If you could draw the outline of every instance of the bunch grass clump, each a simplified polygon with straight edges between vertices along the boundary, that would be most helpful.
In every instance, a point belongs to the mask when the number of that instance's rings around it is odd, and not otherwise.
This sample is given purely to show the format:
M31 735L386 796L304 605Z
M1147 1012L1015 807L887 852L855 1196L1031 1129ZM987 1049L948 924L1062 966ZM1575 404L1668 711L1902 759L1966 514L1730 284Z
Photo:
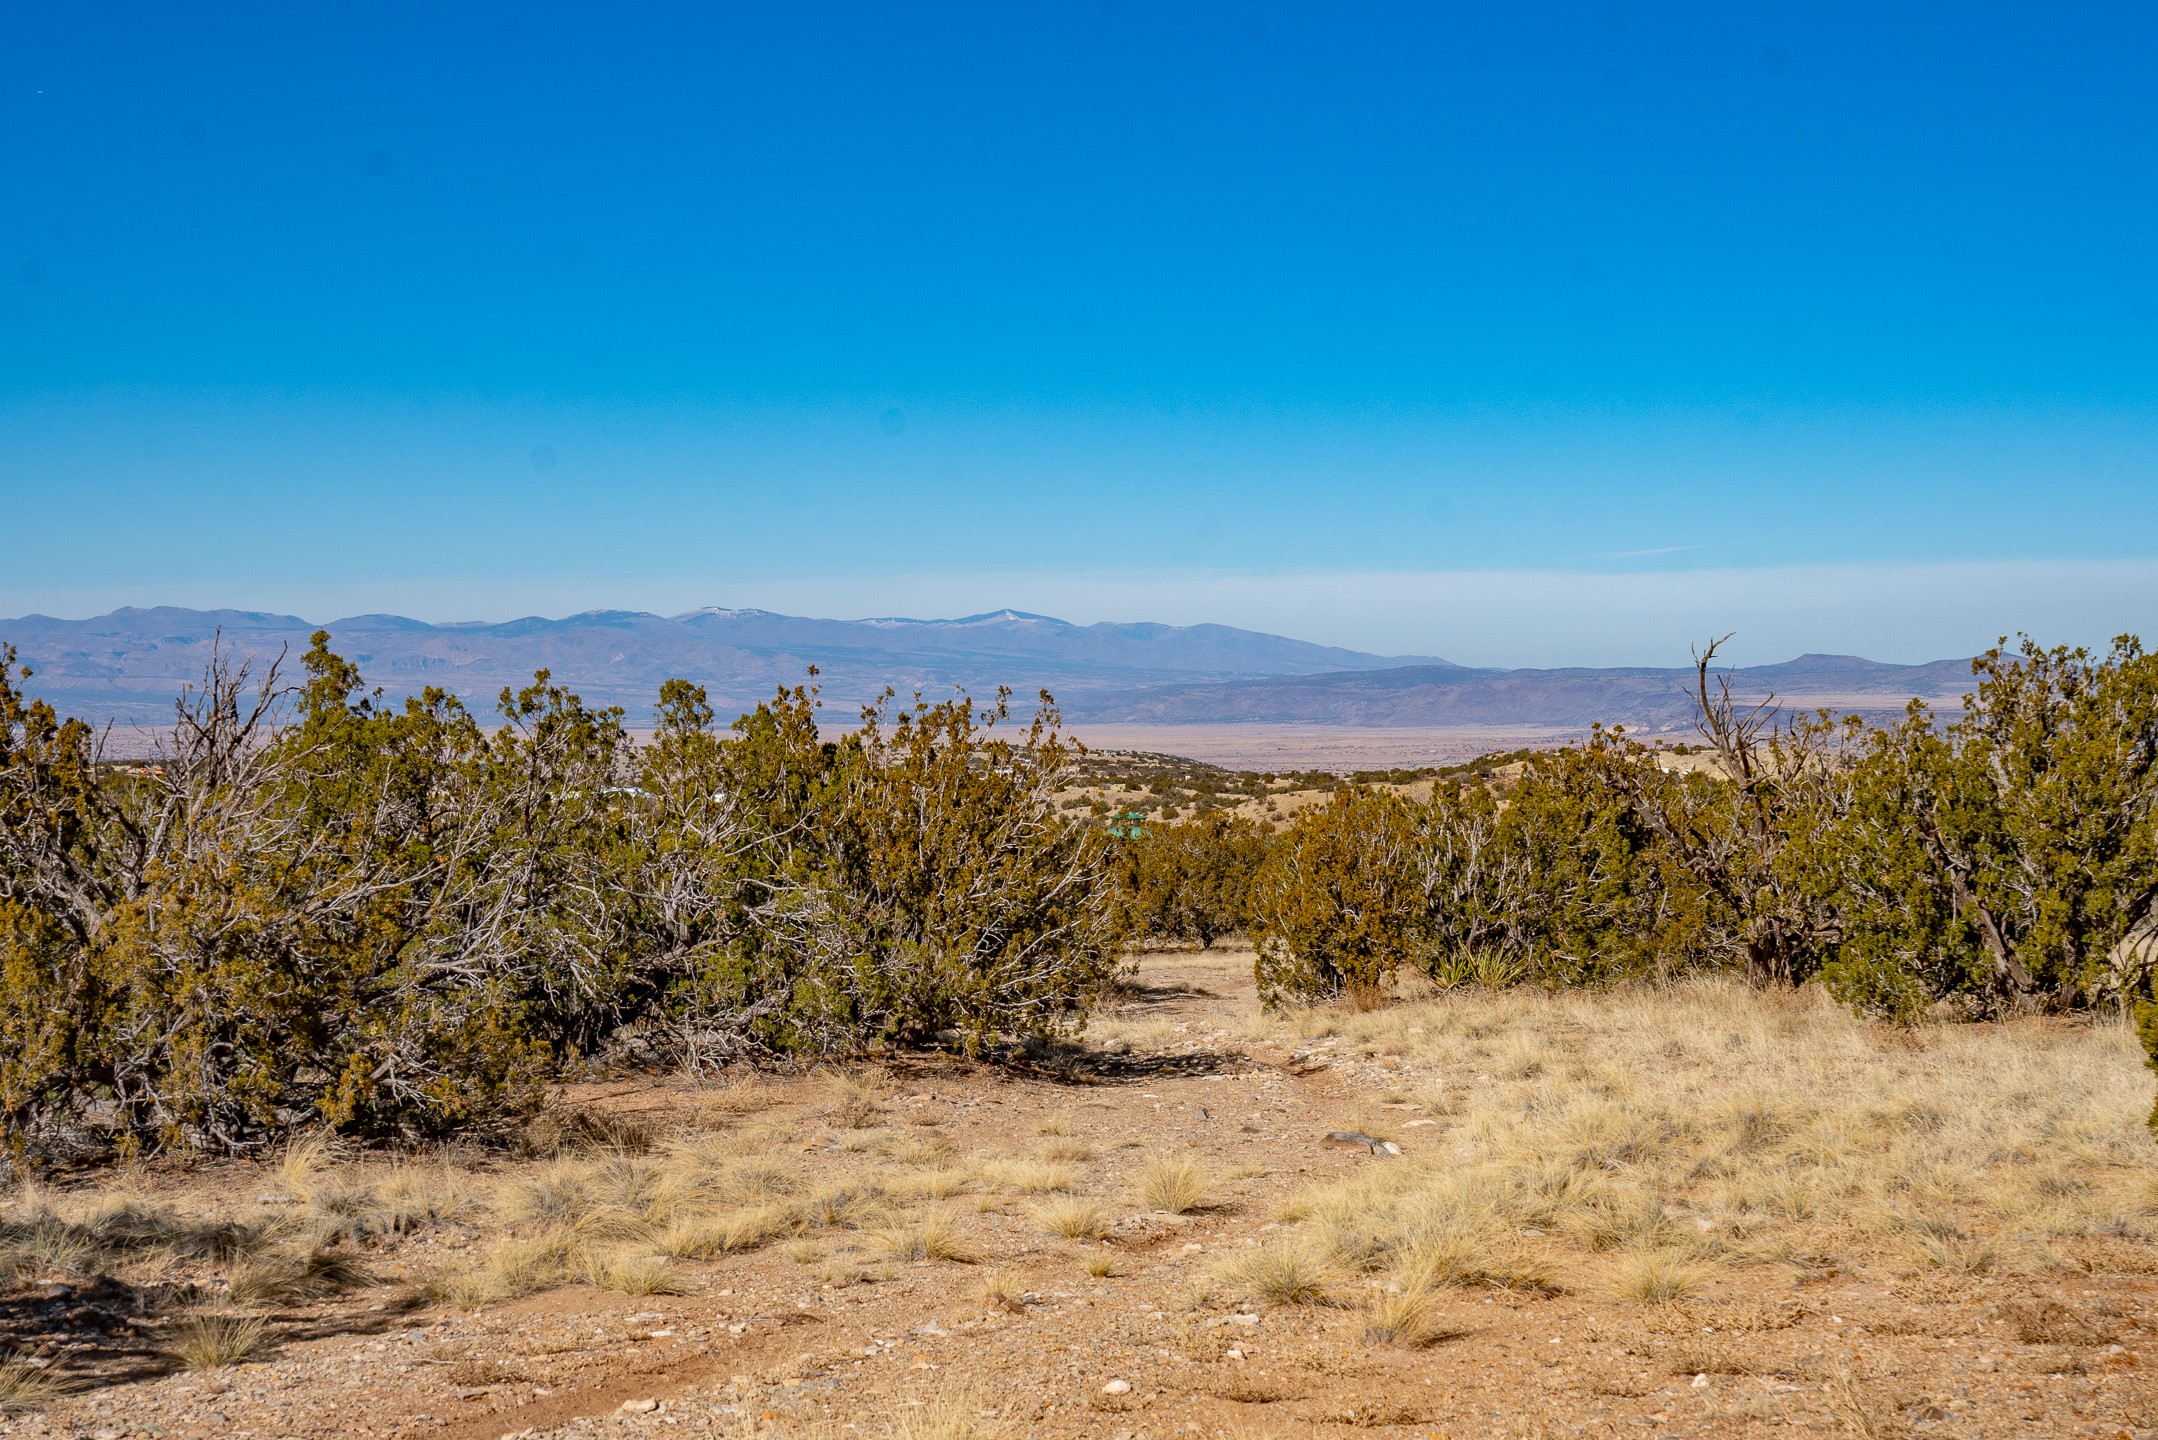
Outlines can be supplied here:
M1665 1251L1644 1251L1623 1256L1612 1270L1609 1287L1613 1298L1627 1304L1662 1304L1690 1300L1698 1295L1709 1275L1707 1267L1681 1252Z
M261 1318L216 1314L190 1316L174 1330L168 1351L187 1369L198 1371L223 1368L253 1357L263 1349L267 1336L266 1324Z
M1195 1162L1178 1159L1159 1159L1149 1163L1140 1176L1138 1189L1141 1198L1151 1209L1173 1215L1184 1215L1200 1208L1207 1202L1210 1187L1206 1172Z
M1036 1212L1035 1219L1049 1232L1073 1240L1099 1240L1110 1234L1109 1218L1099 1206L1087 1200L1074 1198L1055 1202Z
M887 1230L880 1237L886 1252L892 1259L904 1261L942 1261L964 1264L975 1264L981 1256L967 1240L955 1219L940 1211L931 1213L910 1224Z
M0 1416L19 1411L35 1409L51 1401L61 1398L82 1388L80 1381L47 1365L38 1365L27 1357L11 1356L0 1360Z
M1275 1242L1239 1253L1221 1268L1221 1279L1272 1303L1283 1305L1310 1305L1331 1303L1336 1278L1330 1266L1304 1245L1291 1240Z

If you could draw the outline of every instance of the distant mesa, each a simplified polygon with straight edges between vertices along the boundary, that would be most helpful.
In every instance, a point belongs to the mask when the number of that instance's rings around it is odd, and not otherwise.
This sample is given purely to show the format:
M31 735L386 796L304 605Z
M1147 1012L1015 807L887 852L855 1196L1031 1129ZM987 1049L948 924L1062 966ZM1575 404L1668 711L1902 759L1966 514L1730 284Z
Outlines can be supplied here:
M483 712L499 691L545 668L592 703L621 705L635 726L647 724L660 682L675 675L703 684L722 713L746 709L817 666L825 699L842 714L890 686L902 695L989 694L1004 683L1025 699L1048 688L1074 721L1155 725L1247 723L1388 727L1626 724L1652 730L1688 724L1687 668L1477 670L1429 656L1383 656L1220 625L1073 622L1007 608L954 619L819 619L712 606L673 616L603 609L558 619L527 617L499 623L432 623L383 613L353 616L323 625L282 613L159 606L70 621L35 615L0 621L0 643L12 643L36 673L29 687L67 713L124 726L163 725L178 688L199 678L216 639L261 662L285 650L295 661L317 627L393 697L443 685ZM1954 708L1971 681L1967 660L1892 666L1852 656L1810 655L1735 672L1735 684L1750 696L1775 691L1786 704L1891 715L1914 696Z

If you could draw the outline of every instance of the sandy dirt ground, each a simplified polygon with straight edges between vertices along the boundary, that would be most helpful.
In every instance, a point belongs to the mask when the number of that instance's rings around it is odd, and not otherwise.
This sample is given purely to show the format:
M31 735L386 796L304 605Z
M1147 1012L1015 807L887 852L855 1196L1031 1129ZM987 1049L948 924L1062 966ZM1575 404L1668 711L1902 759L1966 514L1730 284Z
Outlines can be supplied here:
M1411 1340L1371 1334L1377 1280L1347 1276L1302 1304L1223 1276L1282 1235L1294 1195L1410 1164L1445 1131L1402 1100L1404 1055L1259 1022L1246 951L1152 956L1084 1066L1013 1071L938 1060L867 1070L848 1102L813 1075L759 1081L752 1106L708 1104L712 1086L663 1079L585 1086L571 1098L655 1136L680 1126L722 1152L775 1157L811 1186L911 1173L914 1210L949 1220L960 1255L911 1260L866 1220L851 1229L841 1200L823 1229L682 1266L677 1294L631 1295L580 1283L471 1308L428 1299L427 1278L469 1262L490 1240L484 1223L454 1218L371 1244L373 1282L321 1299L261 1308L271 1343L245 1363L191 1372L166 1357L175 1315L132 1313L119 1281L30 1277L0 1306L0 1345L99 1384L0 1421L0 1435L91 1440L380 1436L497 1440L501 1437L723 1435L1104 1437L1384 1435L1401 1436L2143 1436L2158 1432L2158 1394L2144 1357L2158 1252L2136 1237L2110 1239L2109 1261L2026 1273L1942 1270L1898 1276L1811 1259L1725 1270L1684 1303L1620 1304L1575 1274L1545 1285L1464 1284L1445 1290ZM280 1209L273 1165L138 1173L132 1194L203 1215ZM1145 1166L1164 1159L1193 1161L1209 1180L1205 1201L1177 1216L1136 1198ZM540 1185L552 1161L460 1156L480 1183ZM1053 1234L1044 1207L1091 1199L1101 1206L1099 1237ZM1329 1132L1387 1126L1405 1158L1327 1144Z

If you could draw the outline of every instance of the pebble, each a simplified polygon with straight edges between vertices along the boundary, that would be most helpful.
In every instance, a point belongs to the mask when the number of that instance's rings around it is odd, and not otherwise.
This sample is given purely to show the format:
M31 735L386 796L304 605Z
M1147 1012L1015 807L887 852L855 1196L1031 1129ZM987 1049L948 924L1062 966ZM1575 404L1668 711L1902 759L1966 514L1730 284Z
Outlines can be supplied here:
M1705 1373L1696 1373L1691 1382L1691 1388L1700 1389L1709 1388L1711 1382Z
M621 1403L619 1410L625 1413L640 1414L653 1412L657 1409L659 1403L656 1399L644 1398L627 1400Z
M1106 1383L1102 1388L1102 1393L1109 1395L1121 1395L1128 1394L1132 1389L1131 1383L1118 1377Z

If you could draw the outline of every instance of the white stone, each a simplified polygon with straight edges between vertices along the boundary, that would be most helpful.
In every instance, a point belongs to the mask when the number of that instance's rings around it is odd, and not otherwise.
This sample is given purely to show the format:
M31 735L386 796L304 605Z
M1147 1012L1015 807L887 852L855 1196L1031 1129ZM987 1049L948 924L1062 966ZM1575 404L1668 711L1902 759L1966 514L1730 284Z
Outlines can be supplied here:
M1111 1380L1103 1386L1102 1393L1110 1395L1121 1395L1129 1393L1132 1389L1131 1383L1123 1379L1117 1378Z

